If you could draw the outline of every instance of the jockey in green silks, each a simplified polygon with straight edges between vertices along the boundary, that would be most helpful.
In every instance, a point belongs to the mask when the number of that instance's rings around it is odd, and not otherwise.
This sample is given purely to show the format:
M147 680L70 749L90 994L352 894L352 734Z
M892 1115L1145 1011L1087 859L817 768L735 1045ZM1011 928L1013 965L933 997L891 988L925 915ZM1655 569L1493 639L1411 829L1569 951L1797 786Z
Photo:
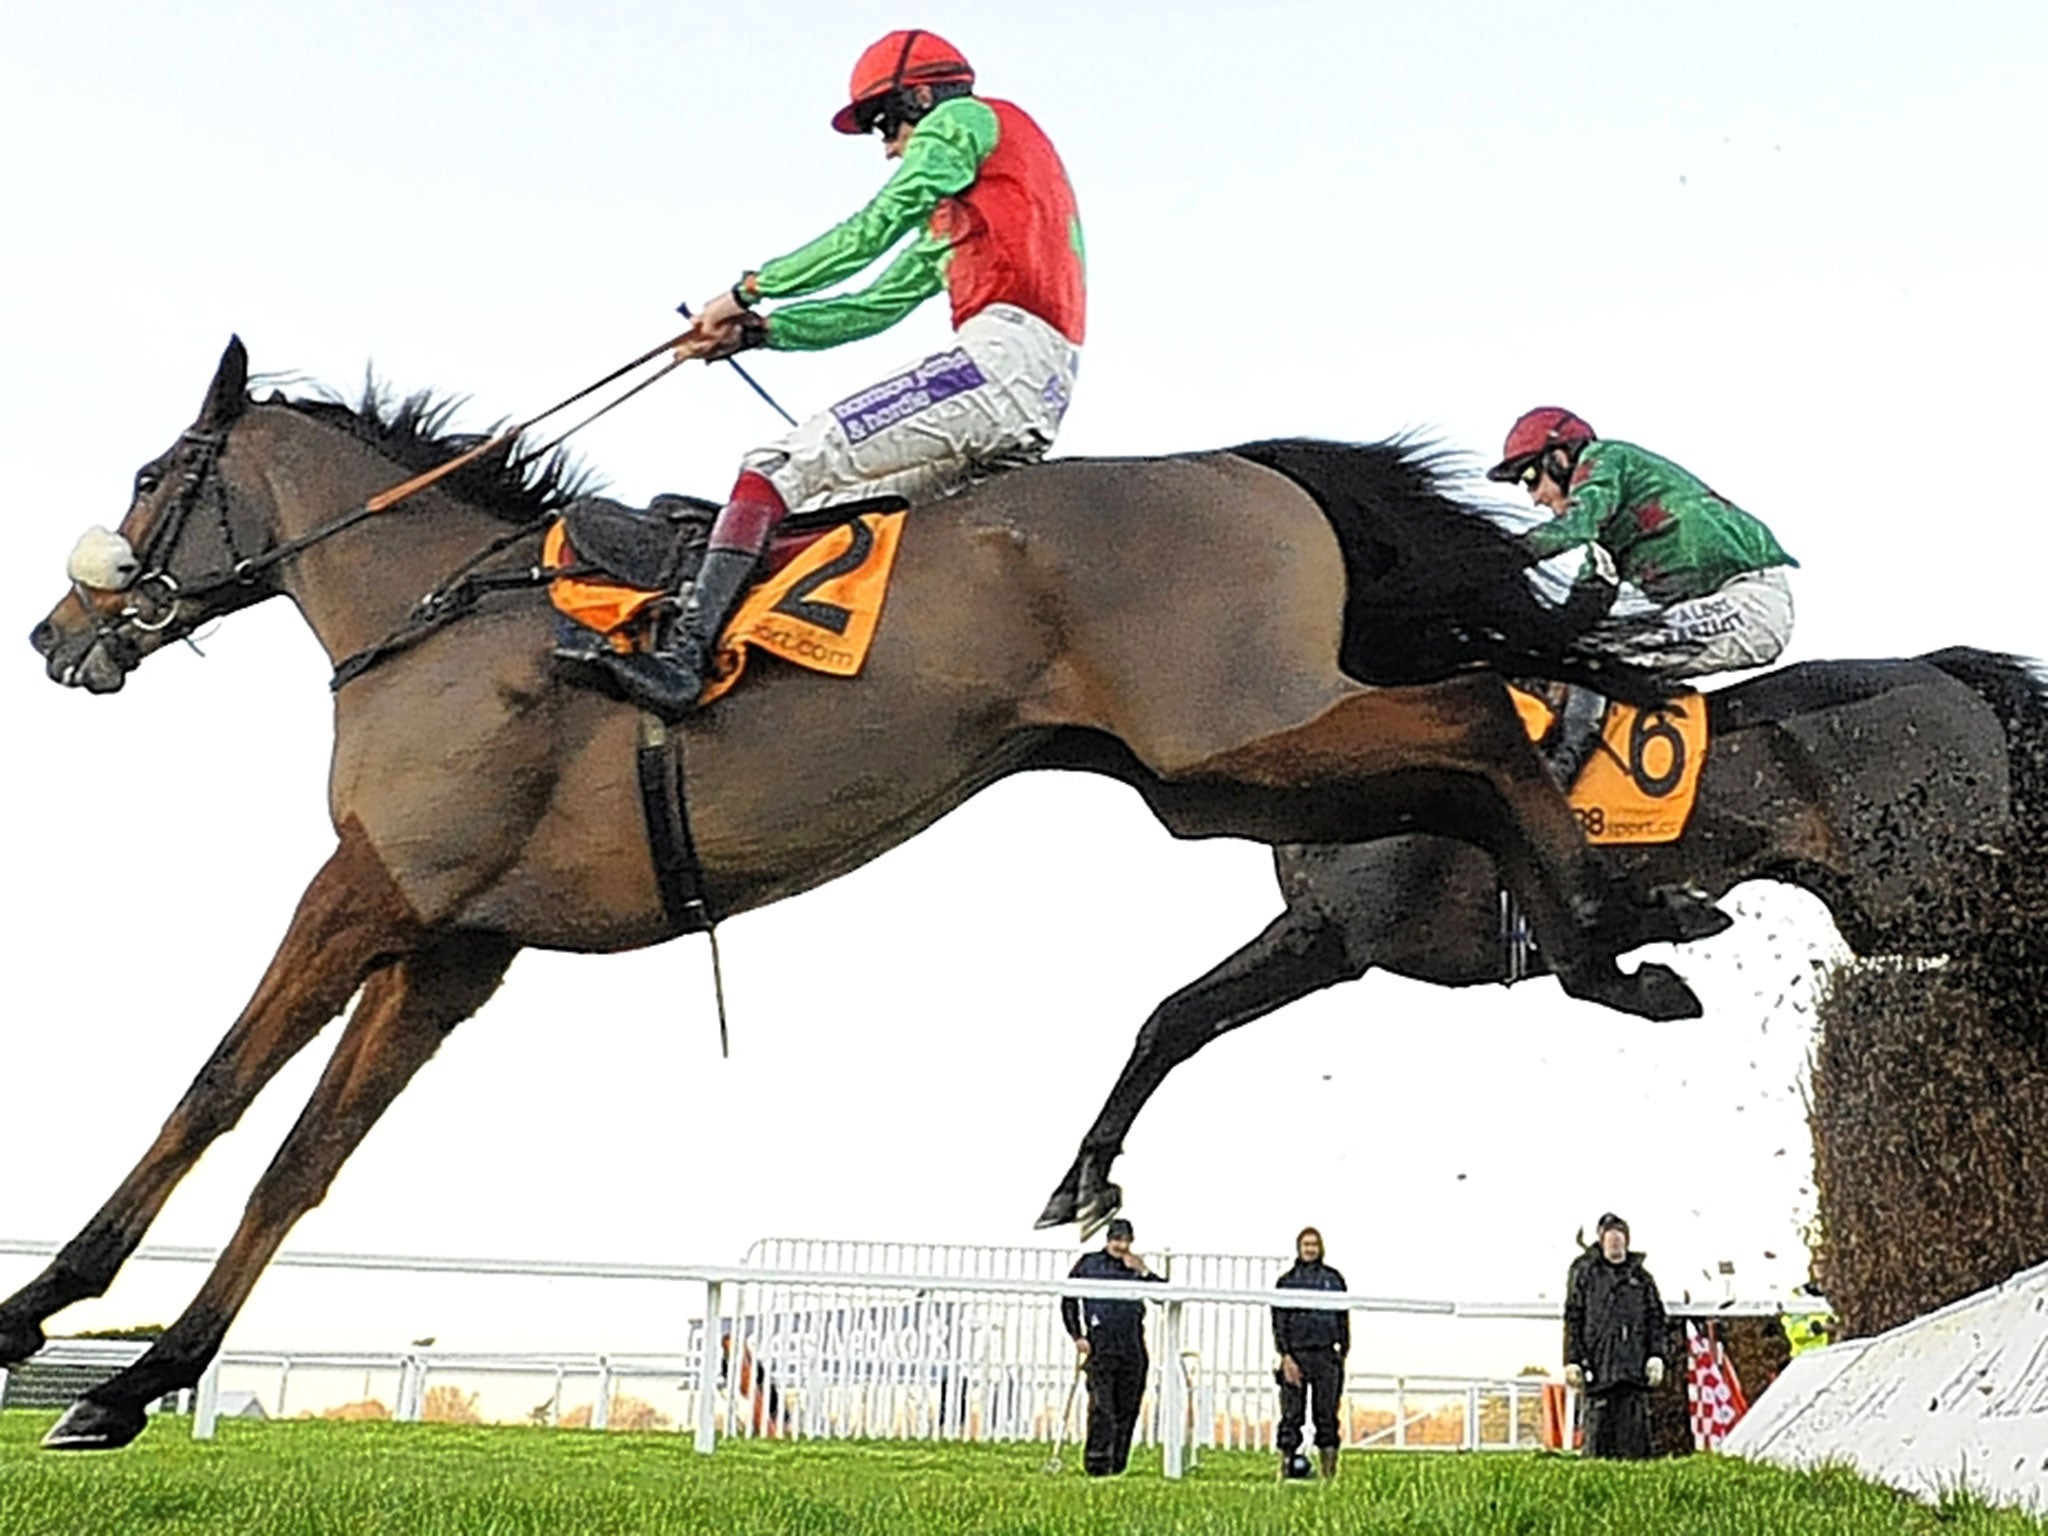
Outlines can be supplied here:
M1524 534L1525 545L1538 561L1584 546L1590 555L1578 581L1601 583L1612 600L1615 581L1631 584L1659 609L1652 631L1627 642L1622 657L1682 677L1767 665L1781 655L1793 628L1793 605L1785 568L1797 565L1762 522L1671 461L1627 442L1598 438L1588 422L1561 407L1539 407L1520 416L1508 434L1501 461L1487 473L1491 480L1520 483L1554 519ZM1595 690L1571 684L1546 751L1553 774L1569 789L1597 746L1607 701Z
M1060 159L1042 130L1018 106L973 94L974 70L956 48L932 32L894 31L862 53L832 127L845 134L877 133L897 169L867 206L814 241L747 272L703 306L677 355L717 360L751 346L796 351L833 347L879 333L943 290L950 296L956 345L904 367L746 455L674 632L651 653L606 658L633 699L671 720L689 712L706 681L721 632L786 513L879 494L925 497L954 489L979 472L1037 460L1052 443L1072 394L1085 327L1085 260L1075 199ZM900 244L902 248L870 287L821 299L807 297L862 271Z

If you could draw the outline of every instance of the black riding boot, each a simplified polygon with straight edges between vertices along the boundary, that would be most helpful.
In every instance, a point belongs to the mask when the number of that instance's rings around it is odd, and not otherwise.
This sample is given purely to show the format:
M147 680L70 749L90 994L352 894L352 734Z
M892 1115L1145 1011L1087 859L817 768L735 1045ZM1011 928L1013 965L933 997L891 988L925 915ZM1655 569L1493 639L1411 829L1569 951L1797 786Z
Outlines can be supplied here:
M1546 762L1553 777L1561 789L1569 792L1600 743L1608 702L1604 695L1582 685L1572 684L1566 687L1564 703L1545 749Z
M710 676L711 662L720 636L758 564L758 555L741 549L714 548L707 551L680 616L666 640L648 652L608 655L604 660L628 700L672 723L691 713Z

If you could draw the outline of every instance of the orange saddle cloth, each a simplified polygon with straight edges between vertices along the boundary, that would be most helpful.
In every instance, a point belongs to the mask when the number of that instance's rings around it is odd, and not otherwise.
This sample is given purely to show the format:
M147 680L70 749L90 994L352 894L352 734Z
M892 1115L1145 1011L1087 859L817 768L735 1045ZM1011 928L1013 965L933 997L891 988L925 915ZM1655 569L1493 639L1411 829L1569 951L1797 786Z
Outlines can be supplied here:
M1610 700L1598 744L1567 796L1589 842L1597 844L1654 844L1675 841L1683 832L1691 814L1709 743L1706 699L1689 691L1648 709ZM1517 688L1510 690L1532 740L1541 741L1551 728L1555 712L1543 698Z

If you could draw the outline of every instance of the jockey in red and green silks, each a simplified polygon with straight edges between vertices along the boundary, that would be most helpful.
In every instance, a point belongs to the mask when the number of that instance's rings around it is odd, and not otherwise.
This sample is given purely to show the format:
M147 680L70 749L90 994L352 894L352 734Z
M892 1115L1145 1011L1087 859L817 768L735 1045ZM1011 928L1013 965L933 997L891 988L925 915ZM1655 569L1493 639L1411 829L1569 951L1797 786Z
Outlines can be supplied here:
M673 637L652 653L618 658L619 677L636 700L672 719L689 711L706 680L718 638L775 530L788 512L866 495L930 496L955 488L977 472L1037 460L1050 447L1071 397L1085 328L1085 260L1075 199L1059 158L1041 129L1018 106L972 94L974 72L953 45L927 31L898 31L869 47L854 67L849 100L832 121L843 134L879 133L896 169L870 204L814 241L749 271L704 305L680 354L720 358L751 346L796 351L832 347L879 333L943 290L950 296L956 345L904 367L744 456L742 470L711 531L707 553ZM809 297L871 266L899 244L903 247L869 287L831 297Z
M1599 438L1583 419L1560 407L1539 407L1517 419L1488 478L1521 483L1554 518L1523 536L1537 561L1586 546L1590 554L1580 582L1598 582L1612 594L1615 581L1631 584L1660 609L1654 629L1626 645L1624 657L1680 677L1767 665L1783 652L1794 622L1787 568L1797 565L1764 524L1673 462L1629 443ZM1596 692L1575 684L1569 691L1548 750L1553 771L1568 788L1597 744L1607 701Z

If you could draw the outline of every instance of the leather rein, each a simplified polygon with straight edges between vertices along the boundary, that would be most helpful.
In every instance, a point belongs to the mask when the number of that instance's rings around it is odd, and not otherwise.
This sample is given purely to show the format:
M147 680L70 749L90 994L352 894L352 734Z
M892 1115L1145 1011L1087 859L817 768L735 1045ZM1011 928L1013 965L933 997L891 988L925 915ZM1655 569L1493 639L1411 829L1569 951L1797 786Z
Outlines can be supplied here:
M141 570L127 586L128 602L112 616L103 612L78 581L73 583L99 643L128 670L138 658L123 625L171 640L186 638L216 614L198 606L181 615L181 608L231 589L250 589L269 571L388 510L488 454L511 447L524 433L655 359L699 338L687 331L647 351L543 411L384 491L294 538L278 541L255 553L245 553L237 536L226 487L217 470L229 431L189 429L180 436L179 487L170 505L151 527L136 555ZM339 663L329 686L336 689L470 608L485 591L541 585L549 576L537 568L480 573L479 564L544 527L552 512L498 537L436 584L392 635ZM226 563L218 568L179 578L169 568L202 502L210 500ZM526 464L539 460L572 435L647 388L688 359L680 354L522 459Z

